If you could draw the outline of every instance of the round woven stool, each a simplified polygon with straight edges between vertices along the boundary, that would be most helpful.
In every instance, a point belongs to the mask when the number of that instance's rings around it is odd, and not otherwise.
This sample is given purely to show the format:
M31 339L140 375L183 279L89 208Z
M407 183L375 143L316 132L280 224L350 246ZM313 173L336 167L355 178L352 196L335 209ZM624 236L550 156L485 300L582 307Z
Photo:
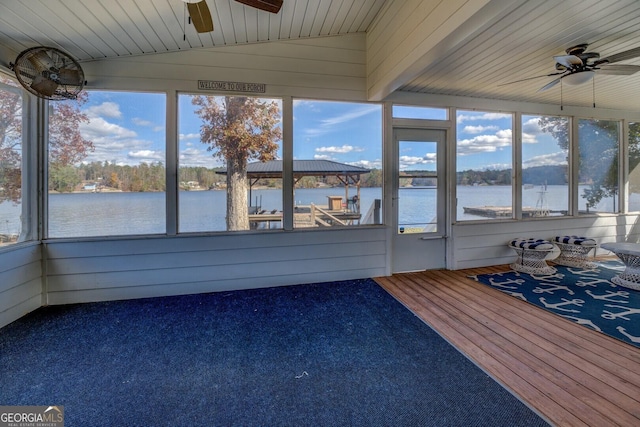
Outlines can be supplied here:
M513 249L517 255L516 262L510 264L510 268L516 271L523 272L528 274L543 275L548 275L555 274L556 269L548 265L545 260L546 256L554 250L554 245L550 242L544 239L526 238L517 238L509 241L509 247Z
M625 270L611 279L612 283L638 291L640 291L640 244L630 243L603 243L601 247L614 253L625 265Z
M557 236L553 239L553 243L560 249L560 253L558 257L552 260L556 264L572 267L583 268L587 269L596 267L594 263L589 261L587 256L591 250L597 247L597 244L595 240L590 238L571 235L573 236Z

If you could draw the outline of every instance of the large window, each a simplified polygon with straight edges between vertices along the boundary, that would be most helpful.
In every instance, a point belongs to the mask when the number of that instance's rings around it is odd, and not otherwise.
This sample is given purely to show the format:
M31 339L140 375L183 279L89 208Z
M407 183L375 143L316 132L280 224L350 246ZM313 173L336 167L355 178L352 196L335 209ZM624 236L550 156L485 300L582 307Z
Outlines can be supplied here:
M569 120L565 117L541 116L522 115L522 217L559 216L568 215L569 197L569 189L568 182L570 174L568 166L569 146Z
M629 123L629 141L628 154L629 172L628 176L629 190L629 195L628 210L635 212L640 211L640 123L635 123Z
M49 121L49 237L103 236L164 233L166 228L165 185L165 145L166 96L161 94L122 92L83 91L76 101L51 102Z
M619 184L618 167L620 123L615 121L588 119L578 119L579 168L579 214L601 213L605 212L614 213L619 211L618 198Z
M393 105L392 112L393 118L412 119L441 120L447 120L448 116L448 109L444 108L399 105Z
M2 118L0 122L0 247L25 239L28 233L29 224L21 222L23 204L22 183L23 158L22 145L22 111L23 106L22 91L14 81L0 74L0 114Z
M509 218L513 218L511 177L512 173L512 114L458 110L457 115L457 220L475 220Z
M208 96L183 94L179 96L179 232L224 231L237 231L253 229L282 228L282 176L281 149L282 127L281 118L282 102L278 99L268 99L240 96Z
M376 224L381 223L382 177L382 105L374 104L304 100L296 100L293 105L294 121L294 228Z

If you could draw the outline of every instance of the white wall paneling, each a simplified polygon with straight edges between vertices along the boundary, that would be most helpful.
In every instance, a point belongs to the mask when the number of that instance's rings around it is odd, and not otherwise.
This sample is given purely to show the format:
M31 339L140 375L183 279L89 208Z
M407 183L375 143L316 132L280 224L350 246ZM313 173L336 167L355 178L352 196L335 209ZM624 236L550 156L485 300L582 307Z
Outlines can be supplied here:
M3 248L0 254L0 327L4 326L9 323L40 307L43 302L43 290L41 262L41 245L36 243L28 243L9 248Z
M358 229L319 230L309 231L225 234L208 236L189 236L72 242L46 242L48 304L57 304L193 293L276 286L380 276L387 274L385 232L384 227L363 227Z

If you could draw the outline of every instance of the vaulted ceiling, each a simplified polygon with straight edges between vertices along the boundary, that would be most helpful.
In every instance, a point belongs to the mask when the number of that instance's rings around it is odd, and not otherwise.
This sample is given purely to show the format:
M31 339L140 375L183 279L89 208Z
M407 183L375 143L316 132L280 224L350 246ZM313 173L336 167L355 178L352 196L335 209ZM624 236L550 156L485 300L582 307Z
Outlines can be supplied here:
M558 85L543 92L537 91L556 77L547 75L557 72L553 56L565 55L565 48L588 42L588 50L606 57L640 47L640 2L636 0L467 0L286 0L278 15L259 11L232 0L207 0L214 22L214 32L199 34L187 22L185 4L180 0L14 0L0 2L0 64L7 66L18 52L36 45L52 46L67 51L81 62L127 56L155 54L175 51L357 33L370 33L380 22L381 15L387 17L399 14L418 15L426 10L428 17L414 25L424 34L422 26L428 20L442 26L437 42L423 41L412 48L416 51L415 61L402 64L387 89L374 98L384 97L393 90L426 94L438 94L568 105L589 106L640 111L640 73L629 75L606 75L597 71L594 80L580 86ZM450 3L461 3L461 7L478 6L471 15L438 21L438 15ZM381 34L400 30L415 39L416 33L401 27L404 23L388 19L396 28L376 29ZM623 65L640 65L639 57L618 62Z
M214 25L214 31L198 34L188 20L189 15L184 1L175 0L29 0L0 2L0 44L18 52L36 45L53 46L64 50L80 61L135 55L151 54L190 49L336 35L366 31L386 0L285 0L279 14L264 12L232 0L207 0Z

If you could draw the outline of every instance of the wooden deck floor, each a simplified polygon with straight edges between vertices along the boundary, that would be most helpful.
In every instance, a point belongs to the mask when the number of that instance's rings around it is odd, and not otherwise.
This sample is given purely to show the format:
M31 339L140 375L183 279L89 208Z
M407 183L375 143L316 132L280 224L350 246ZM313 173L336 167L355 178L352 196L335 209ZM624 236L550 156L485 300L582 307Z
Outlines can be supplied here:
M554 426L640 426L640 349L609 337L469 279L468 275L505 271L507 265L487 268L452 271L435 270L423 272L400 274L376 279L376 281L485 371Z

